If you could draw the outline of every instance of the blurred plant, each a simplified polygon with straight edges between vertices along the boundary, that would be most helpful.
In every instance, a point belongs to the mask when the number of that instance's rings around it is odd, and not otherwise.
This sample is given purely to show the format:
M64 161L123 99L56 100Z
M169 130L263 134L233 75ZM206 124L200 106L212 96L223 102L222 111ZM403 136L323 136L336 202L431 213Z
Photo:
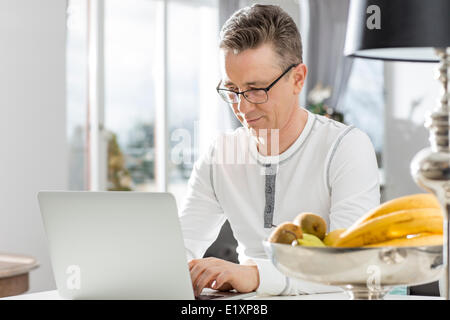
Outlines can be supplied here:
M325 103L323 102L331 96L331 87L329 86L325 87L320 83L319 83L309 92L308 96L308 100L311 104L315 105L319 105Z
M331 97L332 90L330 86L324 87L320 82L308 93L308 104L307 108L310 112L325 116L334 120L341 122L343 122L343 114L337 111L325 104L325 100Z
M117 141L117 135L111 132L111 137L108 141L108 180L111 186L108 189L108 191L132 191L131 186L132 180L129 171L125 167L125 159L123 154Z

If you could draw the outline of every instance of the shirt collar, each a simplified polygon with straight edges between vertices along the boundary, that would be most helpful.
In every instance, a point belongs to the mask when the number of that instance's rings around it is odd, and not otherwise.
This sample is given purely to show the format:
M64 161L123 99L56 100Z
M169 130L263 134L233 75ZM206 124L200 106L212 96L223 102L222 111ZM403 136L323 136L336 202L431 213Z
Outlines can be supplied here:
M249 147L249 152L253 159L257 161L261 165L274 164L278 164L283 161L291 157L302 145L308 136L313 126L315 118L314 114L306 109L305 110L307 113L307 120L305 125L300 135L295 141L289 148L279 155L271 156L263 156L258 152L255 138L250 136Z

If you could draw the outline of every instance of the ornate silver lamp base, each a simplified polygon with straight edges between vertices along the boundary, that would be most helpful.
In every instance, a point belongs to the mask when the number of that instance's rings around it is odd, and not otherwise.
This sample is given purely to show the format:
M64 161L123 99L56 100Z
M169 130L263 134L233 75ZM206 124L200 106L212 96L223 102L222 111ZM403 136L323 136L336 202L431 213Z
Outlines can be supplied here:
M442 295L449 301L450 296L449 291L450 287L449 278L450 271L449 258L449 250L450 246L449 229L450 193L450 153L449 134L450 130L449 121L449 103L448 74L450 63L450 48L441 48L435 50L440 58L439 79L443 86L444 90L439 106L429 115L425 123L430 132L430 147L422 150L413 158L410 169L412 177L419 186L432 193L439 199L444 216L444 234L443 261L446 266Z

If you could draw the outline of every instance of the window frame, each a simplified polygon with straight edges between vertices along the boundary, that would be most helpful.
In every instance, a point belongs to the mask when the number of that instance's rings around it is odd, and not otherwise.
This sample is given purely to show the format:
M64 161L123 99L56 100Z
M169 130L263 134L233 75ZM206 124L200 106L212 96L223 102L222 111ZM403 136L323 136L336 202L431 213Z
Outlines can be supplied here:
M105 107L104 98L104 89L105 85L104 72L105 61L104 48L104 24L105 0L87 0L87 25L88 68L87 72L88 94L87 108L88 112L87 145L87 189L93 191L106 190L108 162L106 158L107 141L104 122ZM157 23L158 34L155 56L158 61L154 64L161 67L156 71L159 80L156 87L155 124L155 178L158 191L168 192L168 174L169 146L167 88L168 71L167 64L167 12L168 0L160 0L155 2L157 7Z

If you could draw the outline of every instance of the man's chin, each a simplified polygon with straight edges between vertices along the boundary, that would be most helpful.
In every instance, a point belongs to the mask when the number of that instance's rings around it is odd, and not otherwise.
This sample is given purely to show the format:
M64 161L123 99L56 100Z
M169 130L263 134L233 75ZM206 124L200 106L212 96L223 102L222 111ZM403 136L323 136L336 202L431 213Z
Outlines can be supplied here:
M266 136L272 134L270 133L277 134L279 129L275 129L267 126L259 126L256 125L252 126L248 126L246 127L249 132L253 135L258 136ZM273 130L277 131L277 133L274 133Z
M250 133L255 136L266 136L271 129L270 128L262 127L252 126L250 126L247 128Z

